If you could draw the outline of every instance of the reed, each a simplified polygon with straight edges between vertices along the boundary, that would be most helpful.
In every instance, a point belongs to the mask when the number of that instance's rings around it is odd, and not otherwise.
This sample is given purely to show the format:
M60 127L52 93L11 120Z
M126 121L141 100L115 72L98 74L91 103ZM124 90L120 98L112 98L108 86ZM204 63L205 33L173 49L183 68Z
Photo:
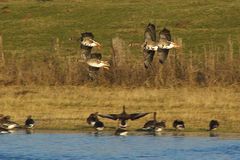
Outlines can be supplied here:
M1 68L1 72L5 73L5 77L1 79L1 84L6 85L12 84L17 85L54 85L58 84L67 85L71 85L100 84L106 86L116 85L123 86L140 87L138 86L153 87L158 87L193 86L225 86L238 85L240 81L240 77L239 72L240 68L238 64L240 63L239 53L233 50L234 43L229 37L226 42L227 46L220 51L219 47L212 44L208 46L204 46L203 50L195 51L183 52L183 50L171 50L168 59L165 64L162 65L158 63L158 55L156 54L151 68L147 70L143 67L143 60L141 56L133 56L137 54L131 52L123 39L117 38L113 38L111 56L106 56L103 58L111 63L111 69L107 71L105 70L100 70L95 80L90 79L88 76L88 67L81 59L81 55L80 51L76 54L67 56L64 48L60 48L59 39L54 40L53 51L49 53L49 51L33 54L35 56L19 56L13 53L9 54L10 56L4 58L4 68Z

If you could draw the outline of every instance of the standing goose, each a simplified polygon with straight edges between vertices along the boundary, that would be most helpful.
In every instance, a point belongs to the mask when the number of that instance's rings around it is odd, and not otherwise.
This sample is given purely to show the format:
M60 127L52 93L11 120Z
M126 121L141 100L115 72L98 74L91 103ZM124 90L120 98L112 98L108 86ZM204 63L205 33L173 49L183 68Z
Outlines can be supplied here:
M0 127L0 134L4 134L11 133L11 130L6 129L2 127Z
M98 131L100 131L104 129L104 123L99 120L98 117L98 112L90 114L88 118L87 119L87 123L92 126Z
M126 113L125 108L125 106L123 106L123 110L122 113L118 114L107 114L105 115L99 114L100 117L107 118L114 120L119 120L119 127L125 127L127 126L127 122L130 118L130 120L135 120L143 117L149 114L151 112L139 113L134 113L130 114Z
M178 130L184 130L185 128L185 126L184 121L180 120L174 120L173 125L174 128Z
M25 127L26 129L30 129L34 127L35 125L35 121L33 120L31 115L29 115L26 120L25 123Z
M209 131L216 130L219 126L219 122L216 120L211 120L209 123Z
M115 135L120 136L126 136L128 133L127 129L124 127L120 127L116 129L115 134Z
M143 128L141 129L148 131L157 131L155 132L162 131L165 127L166 129L166 126L165 121L160 121L159 123L156 119L156 117L157 113L155 111L153 115L153 120L151 120L145 123Z
M9 130L19 127L20 125L15 122L14 122L10 120L12 118L10 116L6 116L2 118L1 123L2 127Z

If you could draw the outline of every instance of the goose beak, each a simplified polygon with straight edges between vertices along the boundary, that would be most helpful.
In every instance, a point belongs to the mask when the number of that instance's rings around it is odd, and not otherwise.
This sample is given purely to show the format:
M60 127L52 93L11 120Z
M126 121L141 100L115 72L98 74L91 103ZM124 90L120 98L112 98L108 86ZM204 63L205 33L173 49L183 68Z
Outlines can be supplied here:
M102 48L102 47L98 42L96 48L97 46L97 49L101 50Z
M173 48L181 48L181 46L176 43L172 42L171 43L173 46Z

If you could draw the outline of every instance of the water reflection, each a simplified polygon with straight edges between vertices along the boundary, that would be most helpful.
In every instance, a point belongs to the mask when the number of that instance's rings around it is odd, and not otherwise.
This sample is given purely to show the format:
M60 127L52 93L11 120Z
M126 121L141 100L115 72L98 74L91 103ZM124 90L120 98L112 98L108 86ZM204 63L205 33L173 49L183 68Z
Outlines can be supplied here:
M131 159L143 159L154 160L158 159L165 160L173 159L196 160L206 160L213 159L224 160L229 159L234 160L238 160L240 156L239 148L240 144L240 136L230 135L226 136L222 133L218 136L222 136L226 138L213 138L209 136L217 132L203 132L199 133L179 132L161 132L157 133L153 132L129 132L129 135L122 137L114 136L114 131L89 132L69 131L64 131L21 130L4 136L0 136L0 151L1 159L38 159L49 160L56 159L60 160L65 159L79 159L96 160L101 158L98 157L103 157L102 159L112 159L116 160ZM26 134L24 133L31 133L30 136ZM231 138L235 136L235 140ZM8 154L10 150L12 154Z
M25 133L28 134L33 134L34 132L34 130L32 129L25 129Z

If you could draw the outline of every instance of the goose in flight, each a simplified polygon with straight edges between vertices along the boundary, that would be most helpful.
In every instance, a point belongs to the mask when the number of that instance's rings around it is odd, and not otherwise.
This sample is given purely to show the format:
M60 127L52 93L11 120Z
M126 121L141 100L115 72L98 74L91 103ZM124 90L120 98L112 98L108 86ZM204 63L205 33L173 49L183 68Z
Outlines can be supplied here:
M97 71L101 68L109 69L110 65L107 61L102 61L102 54L100 53L92 53L92 48L95 47L99 49L101 49L101 44L93 40L94 39L94 35L90 32L85 32L81 34L81 39L80 37L81 43L81 48L85 62L88 64L89 68L88 67L89 75L92 79L93 78L96 76Z
M100 117L105 118L111 119L114 120L119 120L119 127L123 128L124 126L124 128L127 127L127 121L130 120L135 120L143 117L149 114L150 113L152 112L136 113L128 114L125 110L125 106L123 106L123 111L119 114L99 114Z
M159 63L163 64L165 61L168 55L169 49L174 48L176 48L181 47L175 43L171 41L171 35L169 30L165 28L162 29L159 33L159 39L157 42L156 33L156 29L154 24L149 23L144 33L144 46L143 44L144 52L144 59L145 57L144 64L145 68L149 68L150 67L154 57L155 52L157 52L160 56Z

